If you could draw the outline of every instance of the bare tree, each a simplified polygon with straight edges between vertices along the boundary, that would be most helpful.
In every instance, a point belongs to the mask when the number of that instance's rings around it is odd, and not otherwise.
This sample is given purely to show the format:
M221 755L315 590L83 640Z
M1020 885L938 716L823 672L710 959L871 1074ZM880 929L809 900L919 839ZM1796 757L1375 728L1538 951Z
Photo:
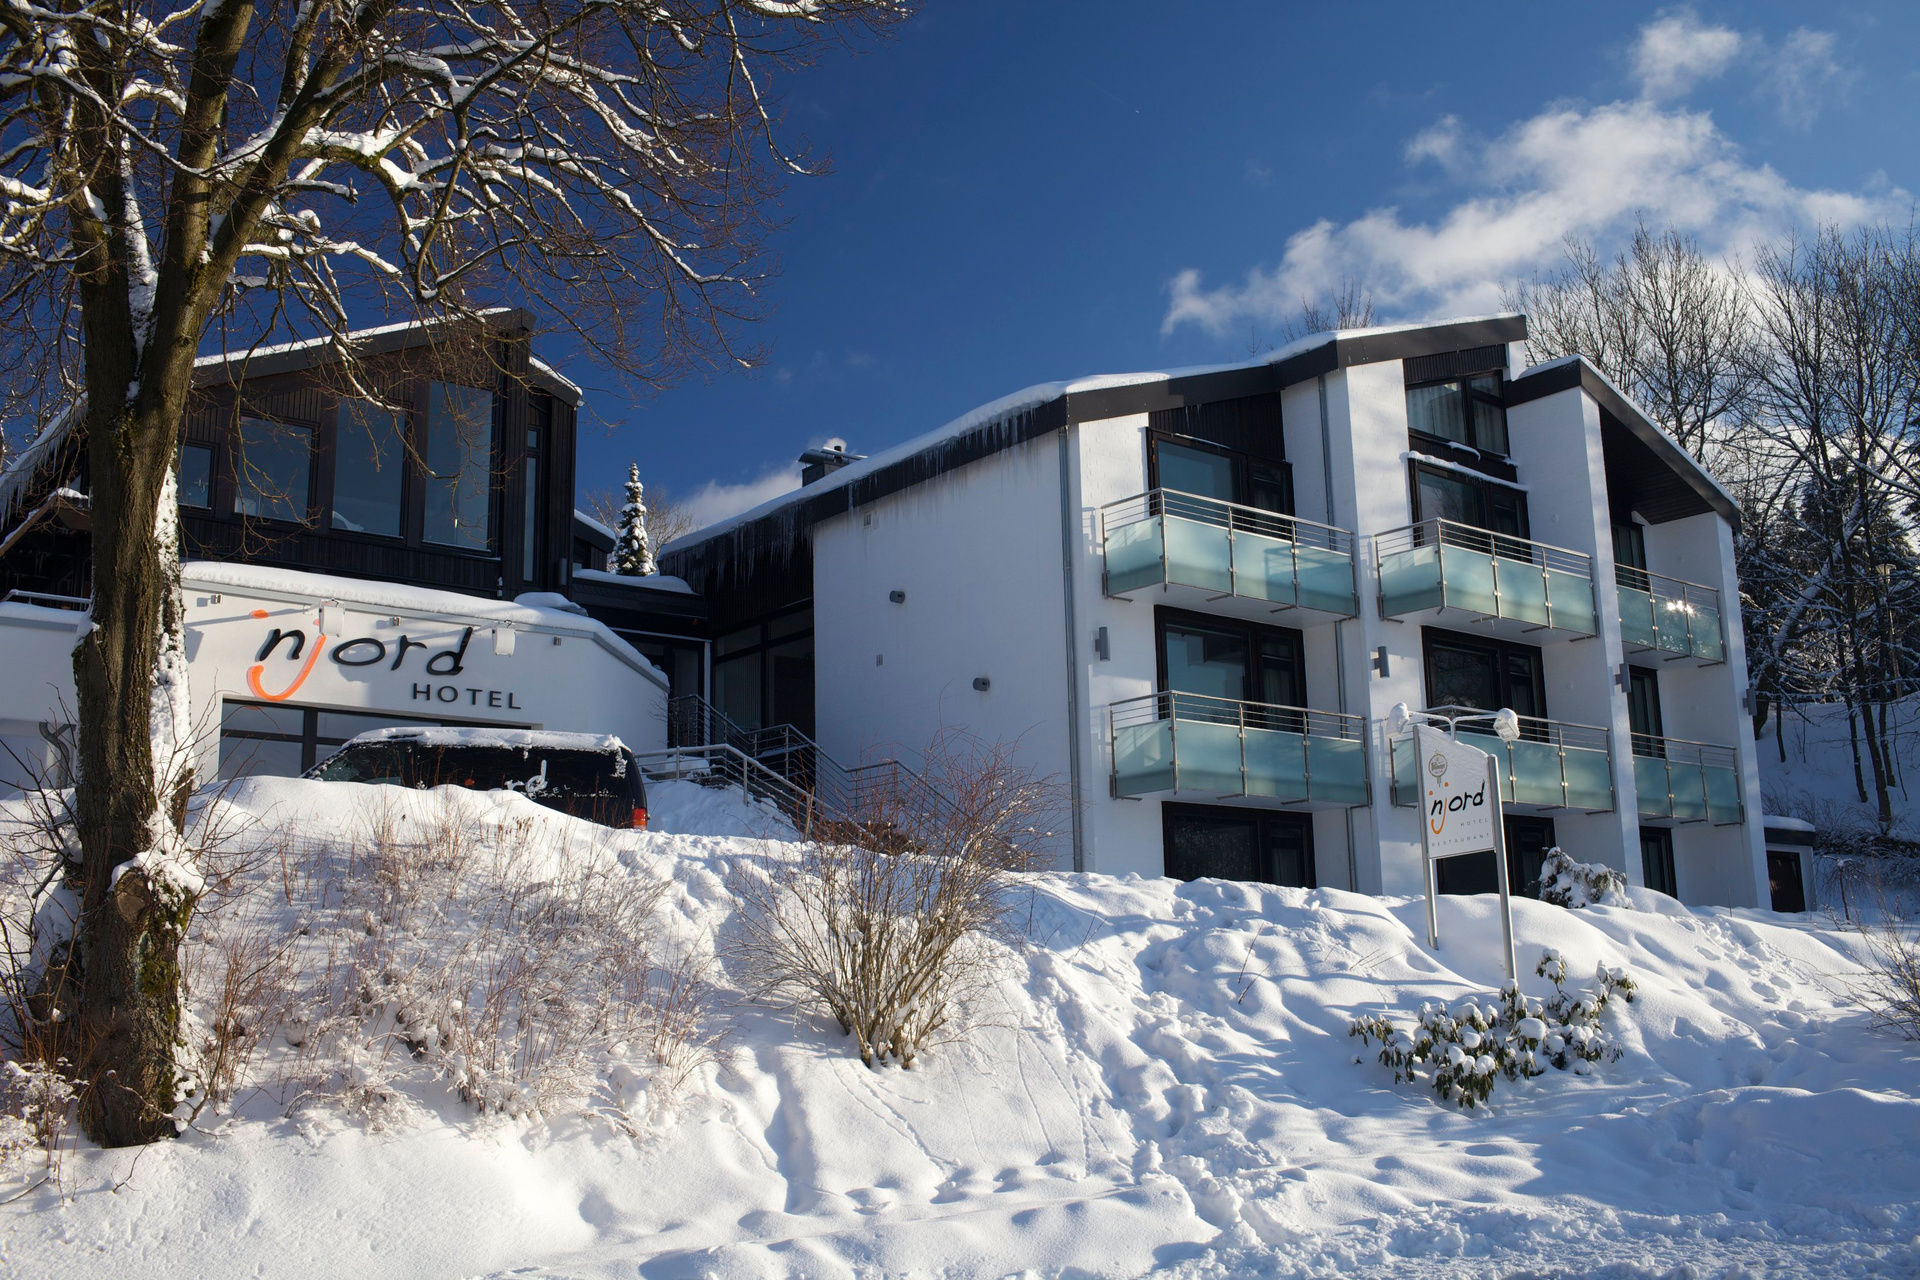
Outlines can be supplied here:
M1641 224L1628 247L1608 262L1588 242L1568 240L1565 266L1554 276L1519 284L1508 292L1506 304L1529 315L1528 359L1535 363L1574 353L1583 354L1632 397L1687 450L1700 458L1713 442L1715 426L1736 427L1750 402L1754 381L1752 353L1755 337L1752 310L1735 271L1706 257L1695 242L1672 229L1656 232Z
M754 283L764 275L759 214L779 171L800 167L777 148L763 78L832 38L897 15L902 0L355 0L260 9L252 0L80 0L52 7L0 0L0 292L12 334L40 335L52 354L40 395L78 405L60 428L85 434L93 493L93 626L75 654L82 771L76 812L84 854L78 1025L87 1090L82 1123L103 1144L137 1143L173 1133L179 944L192 908L195 876L179 855L179 816L189 776L175 764L186 704L171 460L199 346L217 324L251 338L277 326L344 334L352 314L406 307L426 316L479 318L493 301L532 302L634 377L661 383L703 359L738 359L731 323L754 313Z

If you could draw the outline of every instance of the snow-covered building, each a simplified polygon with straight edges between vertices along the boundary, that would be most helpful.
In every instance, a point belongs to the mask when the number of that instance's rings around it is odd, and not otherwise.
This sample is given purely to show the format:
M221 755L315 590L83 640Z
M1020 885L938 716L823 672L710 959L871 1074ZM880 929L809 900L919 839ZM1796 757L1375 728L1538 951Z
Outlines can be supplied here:
M189 665L203 776L300 772L357 731L394 724L478 724L616 734L637 750L664 745L670 669L698 693L704 676L704 610L683 582L615 577L577 566L599 535L574 509L574 444L581 391L533 355L528 316L501 310L477 334L413 324L351 334L361 373L352 381L328 341L265 347L200 359L178 461ZM70 654L92 586L85 442L56 424L0 474L0 665L0 784L55 762L74 704Z
M1577 358L1523 369L1524 316L1319 335L1249 364L1048 384L1015 394L892 451L817 469L798 491L667 546L661 565L704 596L711 617L713 702L743 726L793 723L842 761L913 751L947 727L1010 743L1072 796L1062 861L1096 871L1228 877L1408 894L1422 884L1411 741L1386 732L1391 706L1511 708L1521 715L1519 741L1482 737L1501 762L1511 856L1522 884L1551 844L1696 903L1765 904L1768 879L1731 541L1739 513L1724 489L1591 365ZM1443 863L1443 888L1492 886L1491 855Z

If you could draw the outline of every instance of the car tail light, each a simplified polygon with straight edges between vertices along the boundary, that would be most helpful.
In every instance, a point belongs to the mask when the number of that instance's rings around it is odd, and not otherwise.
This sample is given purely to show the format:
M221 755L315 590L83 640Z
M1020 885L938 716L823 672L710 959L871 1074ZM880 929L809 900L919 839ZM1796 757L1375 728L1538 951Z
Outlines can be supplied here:
M635 807L632 812L632 829L639 830L646 830L648 826L648 810L643 807Z

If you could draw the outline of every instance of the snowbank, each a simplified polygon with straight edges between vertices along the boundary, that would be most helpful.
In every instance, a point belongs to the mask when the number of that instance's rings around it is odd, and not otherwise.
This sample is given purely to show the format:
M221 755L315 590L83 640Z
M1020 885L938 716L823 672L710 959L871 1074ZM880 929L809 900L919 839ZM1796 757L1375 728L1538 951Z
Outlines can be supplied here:
M834 1027L802 1014L742 1005L731 1010L726 1052L688 1085L676 1111L635 1140L593 1119L487 1121L449 1097L420 1094L413 1125L379 1133L331 1109L252 1094L180 1141L140 1153L67 1152L61 1177L1 1206L0 1269L20 1275L657 1277L1127 1275L1768 1274L1883 1275L1920 1273L1920 1113L1913 1046L1876 1034L1837 996L1859 961L1853 938L1805 919L1755 911L1690 911L1656 894L1633 894L1637 910L1514 904L1523 970L1550 944L1581 978L1602 962L1628 970L1640 993L1613 1021L1626 1056L1583 1077L1558 1072L1496 1090L1491 1114L1454 1111L1421 1087L1396 1086L1346 1032L1353 1016L1490 990L1504 973L1493 898L1445 899L1439 952L1426 949L1421 902L1223 882L1044 873L1022 882L1031 942L1003 954L1005 975L972 1043L934 1051L912 1072L861 1068ZM669 880L661 908L678 937L709 940L728 928L727 866L784 833L776 816L731 794L677 781L652 787L653 831L593 834L635 872ZM372 787L258 779L235 796L271 832L307 842L329 838ZM474 822L540 821L556 850L590 833L517 797L448 793ZM276 863L259 872L268 894L290 885Z

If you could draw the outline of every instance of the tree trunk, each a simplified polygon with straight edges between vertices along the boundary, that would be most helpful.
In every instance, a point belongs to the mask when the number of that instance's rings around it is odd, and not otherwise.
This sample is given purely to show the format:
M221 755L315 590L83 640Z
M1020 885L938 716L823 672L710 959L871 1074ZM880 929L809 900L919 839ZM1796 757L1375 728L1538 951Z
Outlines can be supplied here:
M92 484L93 628L74 652L81 770L74 801L83 859L82 912L76 944L84 984L74 1054L82 1081L81 1121L91 1137L105 1146L132 1145L174 1135L175 1054L180 1035L179 953L194 899L159 869L184 819L184 789L164 799L156 794L155 739L166 727L156 722L153 688L164 625L179 620L178 544L160 545L155 522L168 482L177 412L145 413L116 405L88 413L88 443Z

